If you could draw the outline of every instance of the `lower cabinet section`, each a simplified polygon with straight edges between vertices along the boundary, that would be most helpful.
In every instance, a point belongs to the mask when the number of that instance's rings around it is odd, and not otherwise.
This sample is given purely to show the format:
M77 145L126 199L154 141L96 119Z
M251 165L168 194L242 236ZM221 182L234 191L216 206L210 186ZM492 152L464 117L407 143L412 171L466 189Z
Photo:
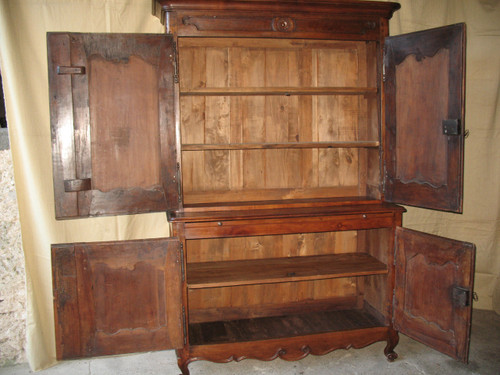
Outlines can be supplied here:
M196 360L223 362L248 358L297 360L309 354L321 355L340 348L359 348L381 340L387 342L384 353L390 362L397 358L395 351L399 331L466 363L469 338L474 254L474 245L400 228L403 209L397 206L374 203L341 208L324 207L305 213L289 208L266 210L185 213L182 218L171 217L175 238L83 244L52 245L57 352L59 359L176 348L180 370L185 375L189 375L188 364Z
M310 354L315 355L323 355L337 349L361 348L378 341L389 341L385 351L390 361L394 360L397 356L392 350L397 343L398 339L397 333L389 328L376 325L372 328L360 329L352 329L345 331L336 331L317 334L306 334L285 338L204 345L190 345L181 350L177 350L178 363L183 375L189 375L188 364L196 360L208 360L221 363L246 359L254 359L267 361L279 358L286 360L299 360Z

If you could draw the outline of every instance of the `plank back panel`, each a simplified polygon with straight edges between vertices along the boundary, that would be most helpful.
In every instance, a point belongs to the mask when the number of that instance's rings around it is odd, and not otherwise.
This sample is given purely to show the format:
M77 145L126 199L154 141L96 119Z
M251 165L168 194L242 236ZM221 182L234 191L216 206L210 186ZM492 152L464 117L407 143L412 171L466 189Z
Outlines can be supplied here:
M358 278L348 278L280 283L272 284L189 290L189 309L201 311L205 309L224 311L230 308L232 316L239 313L238 318L254 316L254 310L259 310L259 306L284 306L300 301L306 301L343 300L339 303L344 309L347 302L351 304L347 307L352 307L359 291L357 287ZM357 248L357 232L353 231L339 232L313 233L280 235L208 239L202 240L188 240L186 252L188 267L190 263L252 259L259 259L355 252Z
M375 48L364 43L296 40L181 38L179 44L181 103L181 128L182 144L199 145L215 144L284 143L379 140L377 120L368 115L369 101L373 102L377 95L271 95L259 94L259 89L274 88L377 87L375 74L367 74L367 54L375 53ZM218 150L182 151L184 200L185 204L256 199L250 190L259 190L260 199L312 198L365 195L367 171L366 152L361 160L357 148L310 148L306 149ZM238 88L255 91L247 95L190 96L190 90L201 89ZM378 150L370 156L378 159ZM279 193L274 189L285 189Z

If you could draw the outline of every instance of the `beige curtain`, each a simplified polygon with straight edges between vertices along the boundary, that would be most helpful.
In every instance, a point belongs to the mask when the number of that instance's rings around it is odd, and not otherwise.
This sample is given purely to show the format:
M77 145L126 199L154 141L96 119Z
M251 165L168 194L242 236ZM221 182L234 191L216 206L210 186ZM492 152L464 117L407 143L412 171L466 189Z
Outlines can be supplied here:
M55 354L50 251L50 243L107 240L117 240L168 236L168 225L164 214L127 216L61 221L54 220L46 45L46 31L162 33L163 29L158 19L151 16L151 0L0 0L0 60L5 94L11 146L13 156L27 274L28 306L27 336L29 362L34 371L55 364ZM391 21L391 33L395 34L460 22L468 23L467 90L467 110L466 127L471 131L466 146L464 216L411 208L405 218L406 226L416 229L476 243L478 248L476 270L476 290L479 296L478 308L493 309L492 295L500 272L500 224L500 113L499 109L500 69L500 0L401 0L402 8Z

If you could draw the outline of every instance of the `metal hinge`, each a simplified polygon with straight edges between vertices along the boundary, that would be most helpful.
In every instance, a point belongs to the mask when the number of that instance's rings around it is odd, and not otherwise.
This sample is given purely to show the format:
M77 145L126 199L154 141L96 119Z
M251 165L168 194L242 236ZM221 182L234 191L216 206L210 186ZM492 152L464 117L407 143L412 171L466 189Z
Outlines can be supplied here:
M86 70L84 66L57 66L57 70L56 70L58 75L82 75L86 74Z
M185 271L184 260L184 256L183 243L181 243L180 246L180 254L181 270L181 274L182 280L184 283L185 279Z
M383 51L382 68L382 81L385 82L386 82L386 51L387 53L385 44L383 47Z
M84 178L82 179L81 179L64 180L64 191L67 192L76 192L92 190L92 186L91 179L89 178Z
M177 163L176 166L176 176L178 192L178 202L182 202L182 193L181 180L181 176L180 163Z
M187 343L187 334L186 321L186 317L185 308L186 307L182 306L182 311L183 329L183 335L184 345L188 344Z
M174 76L173 76L175 84L179 83L179 78L178 61L177 44L175 41L173 44L173 54L172 59L173 57L174 71Z

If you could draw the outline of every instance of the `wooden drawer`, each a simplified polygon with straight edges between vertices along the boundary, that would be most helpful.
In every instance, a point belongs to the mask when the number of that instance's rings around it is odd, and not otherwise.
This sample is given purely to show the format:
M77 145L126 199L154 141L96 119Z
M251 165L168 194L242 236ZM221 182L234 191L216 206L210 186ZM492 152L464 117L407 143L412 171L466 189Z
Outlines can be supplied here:
M238 220L234 220L193 223L185 223L185 233L186 239L194 239L224 237L231 236L269 235L295 233L308 233L334 231L341 231L363 229L369 229L389 227L394 226L394 215L391 213L369 213L363 214L359 214L335 216L323 216L287 219Z

